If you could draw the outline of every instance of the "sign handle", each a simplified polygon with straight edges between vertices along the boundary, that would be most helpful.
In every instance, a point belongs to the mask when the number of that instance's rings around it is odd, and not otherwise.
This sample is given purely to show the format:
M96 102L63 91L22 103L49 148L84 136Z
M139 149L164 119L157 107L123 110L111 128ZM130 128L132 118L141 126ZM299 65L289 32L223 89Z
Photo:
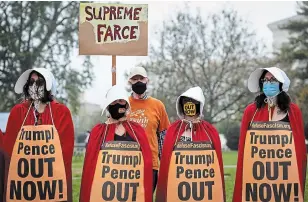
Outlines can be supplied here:
M112 86L116 85L116 56L114 55L112 55Z

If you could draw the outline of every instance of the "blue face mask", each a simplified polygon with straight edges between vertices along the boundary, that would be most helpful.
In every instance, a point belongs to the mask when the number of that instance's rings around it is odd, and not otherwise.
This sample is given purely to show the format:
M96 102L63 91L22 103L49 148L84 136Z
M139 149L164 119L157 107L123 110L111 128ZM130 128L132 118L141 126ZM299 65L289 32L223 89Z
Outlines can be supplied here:
M279 82L264 82L263 85L263 90L264 94L268 97L273 97L279 94L280 91L279 86Z

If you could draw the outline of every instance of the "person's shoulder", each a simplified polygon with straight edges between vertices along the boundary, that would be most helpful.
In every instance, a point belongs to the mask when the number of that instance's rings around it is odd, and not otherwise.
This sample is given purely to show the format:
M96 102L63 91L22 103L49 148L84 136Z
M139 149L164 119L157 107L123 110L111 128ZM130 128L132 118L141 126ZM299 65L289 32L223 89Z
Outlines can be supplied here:
M290 104L290 110L297 112L300 112L301 111L298 105L292 102Z
M214 125L209 122L205 120L201 120L200 122L204 125L216 131L218 131Z
M105 123L98 123L95 125L94 126L91 131L90 133L92 133L94 131L99 130L103 127L107 126L106 125Z
M65 112L69 112L70 114L70 111L68 107L64 104L54 100L55 101L50 102L51 107L56 109L58 111Z
M148 99L149 101L159 107L163 107L164 108L165 107L164 103L160 100L151 96L149 96Z
M14 105L11 110L12 111L14 111L18 109L25 108L26 108L26 104L24 103L19 103L15 105Z
M176 120L170 124L169 128L179 125L182 121L183 120L179 119L177 120Z
M214 127L211 123L205 120L200 120L201 123L205 125L209 125L213 127Z
M132 102L134 100L131 94L130 96L129 94L128 98L129 102Z
M22 101L22 102L17 104L13 106L10 112L11 113L17 112L22 110L23 109L28 109L30 105L30 103L26 101Z
M244 111L247 113L248 111L248 113L253 112L257 109L256 103L254 102L252 103L251 103L246 107Z
M95 125L92 129L89 135L90 136L94 136L101 135L103 131L103 130L107 124L103 123L99 123Z

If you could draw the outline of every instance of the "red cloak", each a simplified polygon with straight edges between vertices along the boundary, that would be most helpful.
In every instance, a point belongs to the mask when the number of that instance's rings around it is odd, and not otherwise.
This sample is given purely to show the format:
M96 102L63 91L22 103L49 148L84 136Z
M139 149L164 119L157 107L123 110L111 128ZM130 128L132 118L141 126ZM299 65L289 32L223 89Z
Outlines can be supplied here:
M4 181L4 172L5 168L4 161L4 157L2 148L3 142L3 134L1 130L0 131L0 201L1 201L3 197Z
M175 143L177 134L184 134L183 133L186 127L187 123L183 123L180 131L179 131L182 120L178 120L171 125L167 131L163 147L161 160L160 165L158 182L156 194L156 202L166 202L167 194L167 187L170 161L173 150L173 147ZM212 142L217 155L218 160L220 168L223 187L224 200L226 200L225 191L224 172L222 156L221 148L221 144L218 132L212 125L205 121L201 121L201 123L197 124L193 124L196 129L196 134L194 137L194 141L204 141L209 140L207 136L202 127L203 126L210 138ZM178 140L181 136L179 135Z
M91 189L96 167L97 160L101 145L102 144L107 124L97 124L92 130L90 134L89 141L87 147L83 169L80 192L80 202L89 202L90 200ZM141 149L144 161L144 177L145 199L146 202L151 202L152 200L153 179L152 168L152 155L150 147L144 130L139 124L133 122L127 121L122 122L122 123L126 131L134 140L136 139L128 123L130 124L135 134L138 139ZM108 130L106 134L105 142L113 141L114 139L116 124L108 124Z
M68 202L72 202L72 159L74 147L74 128L72 119L71 114L69 110L66 106L55 101L51 101L50 104L55 127L59 133L59 137L62 149L63 157L67 178L67 184ZM6 129L3 140L4 143L3 146L6 158L10 158L17 136L30 105L30 102L24 102L14 106L11 111L9 117ZM47 125L45 124L52 125L52 121L50 112L48 104L42 114L42 124ZM25 125L34 125L35 119L32 109L31 109L24 124ZM8 170L8 165L6 165L6 170ZM6 179L7 177L7 171L6 173Z
M234 190L233 198L233 202L242 202L242 185L243 163L243 155L247 130L251 121L265 121L269 121L268 109L267 105L263 107L257 111L254 118L252 117L257 109L256 104L252 103L252 104L248 105L244 112L241 125L239 144L238 152L238 156L236 176ZM305 184L306 172L307 158L305 141L304 130L304 126L301 112L299 108L296 104L292 103L291 102L289 111L288 111L290 123L294 139L295 148L299 174L300 180L300 184L303 195L305 192Z

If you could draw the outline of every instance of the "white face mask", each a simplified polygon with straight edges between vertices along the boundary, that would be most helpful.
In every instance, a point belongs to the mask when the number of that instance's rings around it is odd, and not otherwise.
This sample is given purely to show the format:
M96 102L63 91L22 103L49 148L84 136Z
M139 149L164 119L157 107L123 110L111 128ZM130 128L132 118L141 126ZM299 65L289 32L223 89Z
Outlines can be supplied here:
M34 108L37 110L39 110L39 105L40 107L41 100L44 96L44 86L37 86L35 82L34 82L32 86L29 86L28 92L31 98L34 102Z
M36 83L32 83L34 84L31 86L29 86L28 92L32 100L33 99L35 101L42 99L44 96L44 86L37 86Z

